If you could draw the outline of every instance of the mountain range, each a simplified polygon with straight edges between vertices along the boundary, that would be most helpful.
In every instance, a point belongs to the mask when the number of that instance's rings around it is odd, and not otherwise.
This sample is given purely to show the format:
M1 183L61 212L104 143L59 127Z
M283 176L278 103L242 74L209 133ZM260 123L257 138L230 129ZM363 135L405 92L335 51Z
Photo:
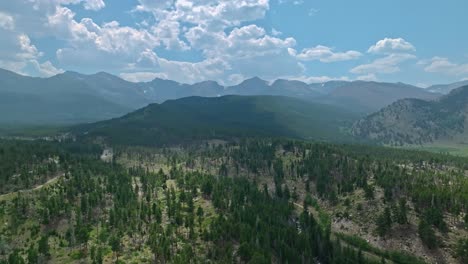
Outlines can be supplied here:
M184 84L169 80L158 79L148 82L135 83L126 81L116 76L103 72L90 75L86 75L74 72L67 72L48 78L37 78L24 76L5 70L0 70L0 111L11 114L0 116L0 124L71 124L93 122L104 120L121 116L152 103L160 103L170 100L193 96L210 97L215 97L227 95L273 95L293 97L315 102L337 106L358 113L370 113L403 98L415 98L431 100L437 98L440 94L402 83L387 83L356 81L352 82L342 81L336 81L308 84L300 81L290 80L279 80L269 83L257 77L246 80L237 85L231 86L223 86L213 81L208 81L192 84Z
M426 101L418 99L406 99L400 100L361 120L355 123L352 129L352 133L356 136L361 138L373 140L380 143L391 145L422 144L437 142L450 142L458 144L465 144L468 140L468 131L465 130L468 120L468 85L453 90L448 94L435 101Z

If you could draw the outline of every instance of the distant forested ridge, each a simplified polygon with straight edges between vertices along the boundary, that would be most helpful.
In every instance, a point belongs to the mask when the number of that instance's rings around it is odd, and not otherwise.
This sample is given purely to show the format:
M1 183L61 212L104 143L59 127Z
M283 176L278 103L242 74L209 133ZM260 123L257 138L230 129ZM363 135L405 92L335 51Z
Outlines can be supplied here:
M300 99L278 96L224 96L214 98L192 97L169 101L161 104L152 104L146 107L119 118L87 125L78 126L73 130L76 135L85 138L92 138L101 137L113 144L152 146L157 146L184 143L196 140L219 139L228 139L250 137L286 137L307 139L345 141L350 138L345 132L346 127L350 126L360 115L332 106L308 102Z

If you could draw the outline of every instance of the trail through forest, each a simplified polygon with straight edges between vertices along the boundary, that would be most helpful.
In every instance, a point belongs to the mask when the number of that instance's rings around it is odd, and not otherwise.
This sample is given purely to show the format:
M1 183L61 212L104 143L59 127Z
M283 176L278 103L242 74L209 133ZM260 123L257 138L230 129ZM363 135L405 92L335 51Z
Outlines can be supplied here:
M33 188L21 190L4 194L0 195L0 201L8 200L12 198L17 194L21 192L22 193L26 193L42 189L42 188L50 185L53 184L59 180L64 174L62 173L48 180L44 183L39 185L34 186Z

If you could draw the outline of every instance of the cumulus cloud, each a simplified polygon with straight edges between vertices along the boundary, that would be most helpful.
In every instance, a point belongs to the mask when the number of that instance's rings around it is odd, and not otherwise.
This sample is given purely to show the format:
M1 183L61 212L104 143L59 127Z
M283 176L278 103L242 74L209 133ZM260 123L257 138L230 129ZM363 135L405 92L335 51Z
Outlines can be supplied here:
M303 49L300 54L292 49L289 50L290 54L294 55L300 60L307 61L318 60L322 62L328 63L332 62L352 60L356 59L362 56L361 52L351 50L344 52L334 52L332 48L320 45L312 48Z
M467 75L468 73L468 64L459 64L452 62L447 58L441 57L433 57L433 58L427 61L421 61L417 63L425 66L424 69L426 72L435 73L443 73L443 74L456 76L463 75Z
M84 45L92 45L98 50L104 51L110 53L128 54L147 49L152 49L159 45L158 39L156 37L145 30L141 30L126 26L121 27L118 22L114 21L109 22L102 25L97 25L91 18L84 18L78 23L74 18L76 14L66 7L57 7L55 13L48 16L48 26L58 32L58 36L69 42L71 46L79 48Z
M30 62L31 64L37 72L38 72L39 76L48 77L56 75L64 72L64 70L56 68L50 61L45 61L44 63L40 63L36 60L31 60Z
M13 32L15 43L0 43L0 58L3 65L12 65L23 72L27 64L28 70L32 69L39 75L50 75L61 71L60 67L68 65L89 71L108 71L121 73L121 77L131 81L150 80L159 77L190 83L211 79L224 84L232 84L253 76L258 76L267 80L273 80L279 77L305 78L306 67L303 63L307 61L319 61L325 63L358 59L363 55L355 50L337 51L327 46L318 46L296 51L296 40L274 29L267 29L255 24L256 20L264 18L266 13L270 8L270 0L138 0L138 4L130 11L138 13L135 17L143 19L134 25L126 23L122 25L117 21L98 22L94 19L77 15L73 10L78 4L85 9L96 11L106 7L104 0L18 0L11 4L0 3L0 30ZM49 61L31 41L44 36L60 39L61 46L55 51L55 57ZM321 81L346 78L344 77L334 78L325 76L309 77L308 81ZM185 62L179 59L183 57L191 58ZM373 74L362 71L361 76ZM291 4L303 2L291 0ZM20 40L21 35L27 36ZM52 61L59 66L52 65Z
M85 0L83 5L85 9L90 10L96 11L101 9L105 7L105 4L103 0L87 0L86 2Z
M62 72L62 70L55 68L49 60L42 63L39 62L43 55L31 41L28 35L22 33L18 33L3 29L0 29L0 34L5 38L4 41L0 42L0 67L4 68L23 74L29 73L33 75L47 77ZM30 72L26 72L26 68L34 69Z
M417 58L415 55L409 54L390 54L388 56L374 60L374 61L368 64L359 65L359 66L352 68L350 72L356 74L377 74L382 73L386 74L393 73L400 71L399 64L408 60Z
M149 12L153 14L156 20L167 20L183 22L204 26L213 29L221 29L232 26L238 26L241 22L252 21L258 19L263 18L269 8L269 0L201 0L191 1L187 0L167 1L159 1L139 0L139 5L134 10L144 12Z
M47 25L57 36L67 42L67 46L59 49L56 54L62 64L85 65L93 61L92 68L112 64L115 69L123 71L122 77L133 81L142 80L159 76L190 83L210 79L228 83L236 75L264 75L301 73L303 68L294 57L290 56L286 49L296 46L296 41L292 38L282 38L267 34L264 28L252 24L239 26L242 22L255 20L264 16L269 7L268 0L240 0L218 1L206 0L188 1L184 0L172 1L152 1L140 0L134 11L153 14L155 22L151 24L147 22L139 29L121 26L115 21L99 25L89 18L84 18L77 22L74 12L68 7L59 5L48 17ZM158 56L154 50L161 47L182 52L189 50L203 54L203 59L197 62L172 61ZM282 64L288 67L277 67ZM276 61L276 65L270 62Z
M280 38L268 35L264 28L254 25L233 28L230 33L220 32L212 32L200 26L195 27L189 30L185 35L193 49L200 50L209 59L219 59L223 61L225 66L224 73L224 80L217 80L221 82L233 82L238 81L228 76L259 76L266 79L271 78L275 75L282 75L294 73L301 73L303 68L294 56L289 55L288 50L296 45L295 38Z
M74 65L80 67L85 67L91 70L99 71L103 70L112 71L121 71L126 68L141 66L145 68L156 66L151 63L154 48L162 45L164 38L160 38L151 32L145 29L138 29L127 26L122 26L116 21L112 21L99 25L89 18L84 18L79 21L75 21L75 13L68 8L59 6L54 12L48 16L47 25L56 35L55 36L63 40L66 44L66 46L57 50L56 55L58 61L65 65Z
M415 51L415 47L413 45L402 38L385 38L381 40L380 40L374 45L371 46L368 50L369 53L385 53L404 52Z

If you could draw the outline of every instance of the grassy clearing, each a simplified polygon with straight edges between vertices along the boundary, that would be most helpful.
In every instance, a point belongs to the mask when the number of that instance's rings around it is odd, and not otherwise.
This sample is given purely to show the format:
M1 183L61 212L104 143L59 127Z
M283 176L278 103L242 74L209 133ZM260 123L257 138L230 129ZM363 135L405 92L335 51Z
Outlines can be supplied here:
M53 136L61 133L66 130L65 126L51 125L37 125L33 126L29 125L10 125L0 124L0 136L5 136L10 137L8 136L29 137L40 137Z

